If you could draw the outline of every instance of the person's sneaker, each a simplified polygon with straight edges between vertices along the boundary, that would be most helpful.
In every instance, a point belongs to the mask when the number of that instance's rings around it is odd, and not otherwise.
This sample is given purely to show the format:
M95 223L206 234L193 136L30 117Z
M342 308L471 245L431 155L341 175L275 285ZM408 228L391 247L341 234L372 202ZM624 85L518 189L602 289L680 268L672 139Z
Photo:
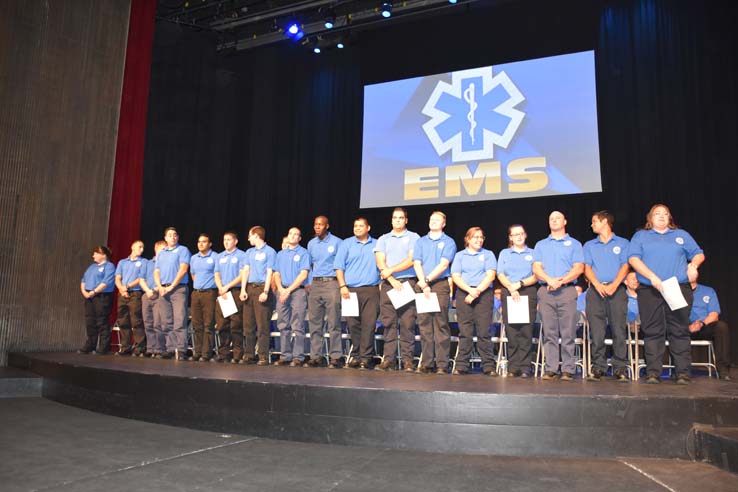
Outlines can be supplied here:
M202 356L197 359L198 362L209 362L210 358L209 360L207 357Z
M518 370L510 370L508 374L509 377L520 377L522 373L522 371Z
M259 366L269 366L269 360L265 358L259 358L258 362L256 362L256 365Z
M629 380L628 376L626 375L624 371L617 370L613 375L614 379L618 382L628 382Z
M492 369L487 369L483 371L483 373L485 376L492 377L497 377L498 375L498 374L494 368L490 368Z
M594 370L587 378L588 380L593 381L601 381L603 376L604 376L604 372L600 370Z
M527 379L531 377L531 375L529 371L521 371L519 375L520 378L523 379Z
M304 363L300 360L294 359L289 363L289 367L301 367L303 364Z
M429 374L433 372L432 368L427 366L421 366L419 365L416 370L417 373L422 374Z
M645 380L646 385L647 384L660 384L661 380L657 374L648 374Z
M407 361L403 363L403 370L406 372L415 372L415 368L412 361Z
M358 366L358 369L361 370L365 370L369 369L369 363L365 361L361 361Z
M330 369L338 369L341 367L341 363L340 359L331 359L327 367Z
M562 372L560 378L561 381L572 381L573 379L573 374L566 372Z
M691 381L690 375L686 374L679 374L678 376L677 374L676 384L679 385L689 385Z
M211 363L222 363L227 362L227 359L224 357L220 356L216 356L211 359L210 360Z
M468 371L463 369L455 369L452 371L452 375L467 375L468 373Z
M278 366L287 366L293 361L282 359L281 358L279 359L273 363L273 365Z
M388 359L387 358L374 368L374 369L380 371L388 371L395 370L395 361L392 361Z
M547 372L543 374L542 379L543 380L557 380L558 378L558 374L554 372Z
M348 368L355 369L359 368L361 364L361 360L358 358L354 358L344 367Z
M174 352L164 352L160 354L160 358L168 360L169 359L173 359L175 355Z
M448 370L445 368L437 368L435 372L436 375L446 375L448 374Z
M176 360L180 361L184 361L188 360L188 357L184 354L176 354Z

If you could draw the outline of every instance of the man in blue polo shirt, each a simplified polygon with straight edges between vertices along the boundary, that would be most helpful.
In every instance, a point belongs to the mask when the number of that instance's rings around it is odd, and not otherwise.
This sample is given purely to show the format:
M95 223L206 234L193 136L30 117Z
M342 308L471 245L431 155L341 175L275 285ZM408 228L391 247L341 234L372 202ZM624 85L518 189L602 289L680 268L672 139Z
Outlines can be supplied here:
M447 374L450 348L450 328L448 324L448 309L451 295L450 276L450 265L454 258L457 250L455 242L443 232L446 222L445 213L438 211L433 211L429 220L429 233L418 240L413 253L414 267L418 280L415 290L421 290L424 295L428 296L432 293L436 293L441 312L419 314L417 318L421 338L422 356L416 372L427 374L431 372L434 359L436 367L436 374Z
M214 271L216 263L217 254L211 250L212 244L209 234L199 233L197 241L198 254L192 256L190 260L190 272L193 282L193 290L191 298L191 318L193 329L193 353L189 360L204 362L210 360L214 346L215 305L217 296L217 289L214 278Z
M245 344L245 353L239 363L246 364L256 363L256 350L258 344L258 353L260 357L267 358L269 352L270 330L270 324L273 311L274 298L270 288L276 256L276 251L265 242L265 229L260 226L254 226L249 230L248 241L253 246L244 253L243 260L240 299L243 303L243 320Z
M413 266L413 253L415 244L419 238L418 234L407 229L408 217L405 209L397 206L392 213L392 230L379 238L374 249L377 264L382 282L380 286L380 320L384 328L384 361L374 369L381 370L395 370L398 344L398 331L397 326L399 321L399 335L401 356L404 370L408 372L414 372L413 361L415 342L415 325L417 314L414 301L395 309L388 295L390 289L402 290L402 284L408 282L414 290L417 280Z
M149 260L144 260L145 264L141 270L140 284L145 294L142 298L142 315L146 336L146 356L154 357L159 356L166 346L165 339L162 331L162 327L160 315L157 305L159 295L154 277L157 256L166 246L166 242L162 240L155 242L154 249L154 256Z
M224 317L221 307L216 305L216 327L219 344L218 353L210 362L227 362L229 354L232 350L231 363L237 363L243 356L243 325L242 321L243 303L240 298L240 293L242 282L241 270L243 263L244 252L237 248L238 242L238 235L233 231L226 231L223 237L224 251L220 253L216 259L214 275L219 297L226 299L230 291L238 311L228 317Z
M639 285L636 272L630 271L626 276L624 283L626 288L627 302L627 322L631 323L637 320L639 314L638 307L637 290Z
M141 304L142 290L139 281L144 264L141 257L144 247L143 241L137 240L132 243L129 257L122 259L117 266L115 276L115 284L118 291L118 301L117 324L119 329L120 349L115 355L128 355L132 354L139 356L146 352L146 337L142 317L142 308ZM131 348L131 332L133 328L134 346Z
M340 295L333 265L337 251L342 240L329 232L329 222L326 216L317 216L314 220L314 229L315 237L309 241L307 247L312 263L310 292L308 298L308 316L310 335L310 360L306 363L310 367L317 367L322 365L323 339L326 331L329 335L329 368L340 368L340 360L343 355L341 336L340 305Z
M179 236L175 227L168 227L165 231L164 239L167 245L157 256L154 277L160 296L157 306L160 312L163 332L166 342L165 350L160 357L164 359L170 359L176 355L178 359L185 360L187 349L187 337L186 333L187 313L188 279L186 275L189 268L190 252L187 248L178 244Z
M601 380L607 369L607 362L605 341L607 324L609 324L613 343L612 348L613 355L612 359L613 375L616 380L622 382L628 382L626 371L628 364L627 329L627 296L623 282L629 270L628 253L629 241L613 233L614 218L612 214L606 211L599 211L592 215L591 225L592 231L599 236L585 243L583 250L586 277L591 283L586 295L587 316L590 330L592 365L592 373L588 379L595 381Z
M533 272L539 280L540 286L538 291L539 307L544 331L545 369L543 379L550 380L558 378L559 360L559 337L561 340L561 380L571 381L576 370L575 343L578 315L576 304L577 300L577 292L574 286L577 278L583 271L583 249L581 243L566 233L566 219L563 213L554 210L549 217L550 235L536 244L533 255Z
M304 323L307 307L307 295L305 288L311 261L308 251L299 244L301 237L301 231L296 227L291 227L288 233L287 248L280 251L276 257L274 273L278 290L277 308L278 316L277 324L280 332L281 352L280 358L274 365L288 365L292 367L300 367L304 360Z
M694 300L691 309L689 330L693 340L713 340L717 367L720 379L731 380L730 373L730 333L728 324L719 318L721 311L718 298L714 289L693 281L689 283L693 291Z
M350 361L348 367L363 369L369 368L374 352L374 336L377 318L379 301L379 291L377 287L380 281L373 250L376 245L376 240L369 235L370 227L367 218L359 217L354 222L353 228L354 236L346 239L342 242L336 255L334 266L342 298L349 299L351 293L356 293L359 307L359 317L346 317L352 342L353 350L349 355Z

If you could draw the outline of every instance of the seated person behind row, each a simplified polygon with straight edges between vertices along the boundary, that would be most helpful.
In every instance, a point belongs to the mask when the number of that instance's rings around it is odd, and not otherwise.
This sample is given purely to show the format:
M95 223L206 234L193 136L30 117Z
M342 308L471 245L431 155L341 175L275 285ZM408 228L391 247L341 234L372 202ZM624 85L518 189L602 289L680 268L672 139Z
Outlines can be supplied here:
M712 340L714 345L716 363L720 378L724 380L730 380L730 339L729 326L725 321L719 320L720 306L716 292L710 287L695 282L689 282L694 294L694 299L690 315L689 331L693 340Z

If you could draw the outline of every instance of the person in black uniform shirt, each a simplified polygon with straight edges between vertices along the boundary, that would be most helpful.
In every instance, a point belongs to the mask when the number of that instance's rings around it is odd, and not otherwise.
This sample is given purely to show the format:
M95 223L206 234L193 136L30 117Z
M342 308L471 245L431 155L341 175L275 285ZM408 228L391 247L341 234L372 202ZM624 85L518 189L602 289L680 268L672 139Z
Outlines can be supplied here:
M85 354L97 352L102 355L107 354L110 341L111 333L109 318L112 307L115 284L115 267L110 261L112 254L111 250L105 246L100 245L93 248L92 255L94 263L87 268L81 280L80 289L82 295L85 299L84 303L86 332L86 342L78 352Z

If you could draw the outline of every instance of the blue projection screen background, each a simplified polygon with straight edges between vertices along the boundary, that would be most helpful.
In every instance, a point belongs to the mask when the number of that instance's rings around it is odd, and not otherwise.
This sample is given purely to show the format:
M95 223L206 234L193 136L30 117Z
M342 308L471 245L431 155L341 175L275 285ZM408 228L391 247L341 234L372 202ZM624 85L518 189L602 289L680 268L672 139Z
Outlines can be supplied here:
M594 51L589 51L365 86L360 208L519 198L602 191L599 156L594 59Z

